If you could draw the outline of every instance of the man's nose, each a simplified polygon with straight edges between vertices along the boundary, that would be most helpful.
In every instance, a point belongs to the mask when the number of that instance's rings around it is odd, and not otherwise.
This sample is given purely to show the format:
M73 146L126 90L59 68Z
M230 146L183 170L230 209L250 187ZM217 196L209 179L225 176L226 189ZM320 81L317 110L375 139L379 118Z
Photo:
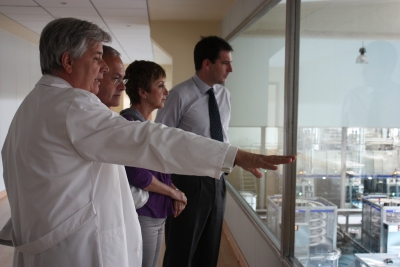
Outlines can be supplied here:
M100 71L99 72L107 73L109 70L109 68L105 61L102 59L100 59L101 62L99 63L103 65L100 67Z
M124 82L121 81L118 85L117 89L121 91L127 90L126 89L126 84L125 86Z
M233 68L231 64L229 64L227 71L229 72L233 72Z

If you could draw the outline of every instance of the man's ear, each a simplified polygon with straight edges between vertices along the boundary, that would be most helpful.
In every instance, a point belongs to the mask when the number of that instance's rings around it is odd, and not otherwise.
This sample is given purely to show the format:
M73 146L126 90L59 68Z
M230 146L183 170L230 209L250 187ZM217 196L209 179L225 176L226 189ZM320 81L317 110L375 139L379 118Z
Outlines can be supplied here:
M204 59L202 63L202 69L207 70L209 70L211 64L212 64L210 60L208 59Z
M61 62L64 69L67 73L71 73L72 71L72 66L73 60L70 53L68 52L64 52L61 57Z

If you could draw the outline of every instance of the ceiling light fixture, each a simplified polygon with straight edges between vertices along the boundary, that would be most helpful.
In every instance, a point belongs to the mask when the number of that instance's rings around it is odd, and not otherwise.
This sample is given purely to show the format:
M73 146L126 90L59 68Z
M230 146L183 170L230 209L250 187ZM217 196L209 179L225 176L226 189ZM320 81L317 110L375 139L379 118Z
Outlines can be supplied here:
M365 56L366 50L363 43L362 42L362 46L359 50L360 54L357 58L356 61L356 63L363 64L367 64L368 62L368 60L366 54Z

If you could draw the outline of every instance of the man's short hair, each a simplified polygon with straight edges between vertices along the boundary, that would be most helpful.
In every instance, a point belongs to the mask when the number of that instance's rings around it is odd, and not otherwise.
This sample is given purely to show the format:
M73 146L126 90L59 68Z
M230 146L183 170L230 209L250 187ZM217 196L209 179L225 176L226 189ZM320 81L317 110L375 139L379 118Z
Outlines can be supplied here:
M86 52L88 48L99 42L110 42L112 38L110 35L95 24L90 22L73 18L60 18L52 21L46 25L41 34L39 45L41 70L43 74L54 74L63 67L61 61L63 52L69 52L73 58L79 58Z
M209 36L205 37L201 37L201 39L196 45L194 51L194 57L195 67L196 71L200 70L202 66L203 60L208 59L214 64L219 57L220 51L233 51L233 50L229 43L223 39L219 37L215 36Z
M103 45L103 58L109 55L114 57L116 56L120 57L121 55L117 50L109 46L105 45Z

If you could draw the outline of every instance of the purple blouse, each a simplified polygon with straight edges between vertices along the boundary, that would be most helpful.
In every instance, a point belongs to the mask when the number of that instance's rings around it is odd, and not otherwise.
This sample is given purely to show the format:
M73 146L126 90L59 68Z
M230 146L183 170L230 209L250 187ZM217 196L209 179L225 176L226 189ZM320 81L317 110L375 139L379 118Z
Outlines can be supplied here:
M138 215L146 216L154 218L166 218L166 217L174 214L173 203L172 199L167 196L152 192L149 192L149 198L146 204L142 207L137 210ZM153 176L163 183L169 186L172 184L171 175L145 169L141 168L131 167L125 166L126 171L128 179L130 185L135 186L142 189L146 188L151 182Z
M136 210L139 215L146 216L154 218L165 218L169 216L174 214L173 201L170 197L153 192L149 192L149 198L146 204L142 207ZM150 185L153 176L160 181L165 184L169 186L172 184L171 175L158 172L141 168L125 166L125 168L128 179L130 185L143 189ZM137 120L144 121L144 119L138 111L134 109L129 108L122 111L121 114L124 118L130 121Z

